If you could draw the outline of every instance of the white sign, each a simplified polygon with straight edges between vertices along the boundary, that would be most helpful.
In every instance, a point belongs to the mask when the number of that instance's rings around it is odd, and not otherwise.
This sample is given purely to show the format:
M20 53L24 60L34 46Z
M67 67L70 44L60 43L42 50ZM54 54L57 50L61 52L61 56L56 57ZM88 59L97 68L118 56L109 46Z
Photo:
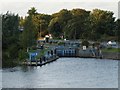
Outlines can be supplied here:
M86 50L86 46L83 46L83 50Z

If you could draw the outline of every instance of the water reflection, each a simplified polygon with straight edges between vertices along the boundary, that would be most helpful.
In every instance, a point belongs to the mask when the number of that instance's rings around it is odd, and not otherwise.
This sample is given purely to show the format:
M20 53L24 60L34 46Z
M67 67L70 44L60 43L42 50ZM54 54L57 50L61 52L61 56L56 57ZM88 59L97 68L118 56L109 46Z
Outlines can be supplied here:
M2 69L0 69L0 89L2 90Z
M4 69L2 74L3 76L3 78L2 83L4 88L117 88L118 86L118 61L110 60L89 59L79 58L61 58L54 62L41 67L40 66L36 67L24 66L26 67L17 67L9 69Z

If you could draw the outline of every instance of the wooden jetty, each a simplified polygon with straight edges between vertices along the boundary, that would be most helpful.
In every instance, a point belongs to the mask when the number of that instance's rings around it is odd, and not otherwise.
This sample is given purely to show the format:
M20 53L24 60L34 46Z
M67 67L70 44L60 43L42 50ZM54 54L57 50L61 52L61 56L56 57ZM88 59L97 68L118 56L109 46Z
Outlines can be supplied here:
M40 62L39 60L34 61L30 61L28 60L22 64L25 64L23 65L34 66L41 66L52 62L57 60L59 57L57 56L52 58L51 58L45 61Z

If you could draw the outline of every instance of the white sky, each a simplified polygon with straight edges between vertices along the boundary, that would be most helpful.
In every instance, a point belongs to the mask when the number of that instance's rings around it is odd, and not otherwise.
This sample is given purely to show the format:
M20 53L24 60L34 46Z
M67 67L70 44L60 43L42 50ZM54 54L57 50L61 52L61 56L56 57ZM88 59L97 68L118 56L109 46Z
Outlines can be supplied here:
M111 11L115 14L113 15L118 18L118 2L119 0L92 0L86 1L88 0L58 0L60 1L54 0L28 0L30 1L26 0L19 0L21 1L15 0L0 0L0 13L6 13L7 11L11 11L13 13L20 14L18 15L23 16L27 15L28 8L29 10L31 7L35 7L37 10L37 12L41 13L50 14L60 11L62 9L66 9L70 10L74 8L79 8L88 10L93 11L91 10L97 8L99 9Z

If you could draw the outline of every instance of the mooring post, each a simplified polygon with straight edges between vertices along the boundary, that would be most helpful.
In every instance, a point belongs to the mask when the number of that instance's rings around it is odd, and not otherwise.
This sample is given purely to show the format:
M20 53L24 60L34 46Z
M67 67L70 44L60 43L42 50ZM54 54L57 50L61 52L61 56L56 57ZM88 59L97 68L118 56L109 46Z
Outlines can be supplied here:
M30 67L32 65L32 61L30 59Z
M37 58L36 60L36 67L38 65Z

